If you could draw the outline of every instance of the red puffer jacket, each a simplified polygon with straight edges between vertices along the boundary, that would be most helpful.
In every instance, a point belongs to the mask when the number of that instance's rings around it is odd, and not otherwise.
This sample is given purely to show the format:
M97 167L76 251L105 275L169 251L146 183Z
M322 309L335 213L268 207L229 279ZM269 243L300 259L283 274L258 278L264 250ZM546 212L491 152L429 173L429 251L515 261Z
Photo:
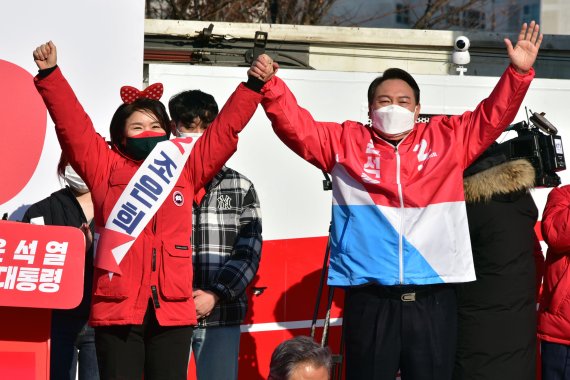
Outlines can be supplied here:
M107 271L95 268L90 323L94 326L141 324L150 299L154 305L158 322L163 326L191 325L196 324L195 307L192 296L192 254L190 244L192 212L192 200L196 191L204 186L219 170L237 148L238 134L249 121L261 99L261 95L240 84L215 120L196 143L183 171L171 193L134 243L120 264L121 274L115 274L110 281ZM35 77L36 87L41 95L56 126L56 132L62 148L70 162L91 189L95 212L95 224L103 228L113 207L141 163L127 158L114 148L110 149L105 141L95 130L90 119L77 100L73 91L58 68L45 78ZM182 192L183 202L174 202L174 192Z
M538 334L540 339L551 342L570 345L570 208L570 184L553 190L549 194L542 220L542 234L549 248L547 252L542 296L540 302L539 311Z

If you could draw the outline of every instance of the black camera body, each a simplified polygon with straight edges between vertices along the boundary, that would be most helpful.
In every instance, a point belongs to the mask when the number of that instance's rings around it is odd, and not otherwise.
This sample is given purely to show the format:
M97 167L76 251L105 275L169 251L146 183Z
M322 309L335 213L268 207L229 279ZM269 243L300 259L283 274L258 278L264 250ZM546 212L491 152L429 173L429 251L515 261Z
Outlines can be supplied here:
M544 118L542 114L535 113L529 119L531 123L523 121L510 126L507 130L513 130L517 132L518 136L512 139L496 145L493 152L505 154L507 160L526 159L533 165L536 173L535 187L555 187L561 184L560 177L555 173L566 169L565 160L561 136L557 135L557 129Z

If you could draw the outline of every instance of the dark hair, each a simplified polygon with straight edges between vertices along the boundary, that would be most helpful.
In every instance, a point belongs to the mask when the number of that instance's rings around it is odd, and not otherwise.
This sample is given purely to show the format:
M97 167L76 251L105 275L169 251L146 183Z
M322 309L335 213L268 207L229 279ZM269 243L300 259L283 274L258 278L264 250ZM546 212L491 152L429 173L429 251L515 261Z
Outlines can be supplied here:
M270 371L268 380L288 380L299 363L310 363L316 368L326 367L330 377L332 362L331 353L329 347L321 347L308 336L298 336L283 342L277 346L272 355L270 365Z
M204 123L206 128L214 120L218 113L218 106L213 96L198 90L189 90L178 93L170 99L168 106L171 118L176 123L180 122L185 125L190 125L197 116Z
M170 121L165 106L158 100L144 98L140 98L129 104L121 104L115 112L112 118L110 126L110 131L111 143L117 147L121 147L121 143L125 135L125 127L126 121L134 112L138 111L149 114L155 117L169 137L170 131L169 125Z
M410 74L404 70L397 68L390 68L385 71L382 76L375 78L371 83L368 89L368 105L372 104L377 87L382 84L385 80L396 79L402 80L408 84L412 89L414 93L416 104L420 104L420 90L418 85L414 78Z
M57 167L57 173L59 177L63 179L65 176L65 169L69 162L62 150L60 157Z

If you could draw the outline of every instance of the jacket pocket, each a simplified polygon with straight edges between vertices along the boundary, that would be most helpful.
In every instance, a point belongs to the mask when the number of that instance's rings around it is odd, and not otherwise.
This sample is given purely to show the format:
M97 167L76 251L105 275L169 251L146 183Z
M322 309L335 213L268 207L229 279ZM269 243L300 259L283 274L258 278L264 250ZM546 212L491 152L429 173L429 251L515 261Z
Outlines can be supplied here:
M103 214L106 221L113 209L117 201L124 191L128 184L131 179L135 173L135 171L122 168L113 171L110 176L108 182L108 188L103 201L102 208Z
M126 186L130 181L136 172L136 170L129 168L122 168L120 169L114 170L111 174L109 178L109 182L111 186Z
M109 276L109 272L98 268L94 268L94 288L95 286L94 296L101 297L110 300L117 300L117 301L126 299L129 295L129 279L127 275L128 271L127 268L121 268L124 275L114 274L111 280Z
M159 278L160 291L165 299L173 301L181 300L186 300L192 296L192 267L191 248L189 244L180 244L164 243L162 250L162 264L160 269Z

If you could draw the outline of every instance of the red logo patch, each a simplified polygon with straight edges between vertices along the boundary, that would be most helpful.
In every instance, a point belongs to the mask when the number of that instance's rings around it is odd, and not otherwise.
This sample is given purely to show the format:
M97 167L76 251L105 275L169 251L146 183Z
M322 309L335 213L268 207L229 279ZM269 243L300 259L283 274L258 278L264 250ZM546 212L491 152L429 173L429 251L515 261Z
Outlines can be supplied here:
M178 206L182 206L184 203L184 199L183 194L179 191L175 191L173 194L173 199L174 203Z

